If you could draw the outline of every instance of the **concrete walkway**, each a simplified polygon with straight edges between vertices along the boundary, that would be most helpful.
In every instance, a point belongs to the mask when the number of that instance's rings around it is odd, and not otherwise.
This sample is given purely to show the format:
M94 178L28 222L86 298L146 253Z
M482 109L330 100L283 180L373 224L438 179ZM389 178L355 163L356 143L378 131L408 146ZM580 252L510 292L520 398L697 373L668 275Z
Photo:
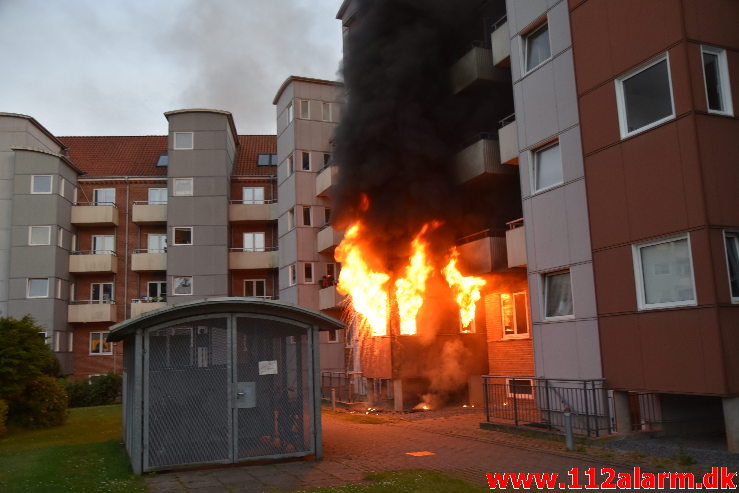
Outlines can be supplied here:
M482 414L467 414L409 421L394 421L381 424L360 424L325 412L323 418L324 442L324 461L305 461L253 466L246 465L217 469L157 474L146 479L151 492L246 492L291 491L323 486L335 486L362 482L366 472L416 468L440 471L474 483L486 485L485 472L558 472L561 477L560 481L568 481L567 471L578 466L581 472L590 467L613 467L620 472L632 472L626 463L615 464L611 459L600 459L564 451L563 443L479 429ZM416 452L431 452L423 455L407 455Z

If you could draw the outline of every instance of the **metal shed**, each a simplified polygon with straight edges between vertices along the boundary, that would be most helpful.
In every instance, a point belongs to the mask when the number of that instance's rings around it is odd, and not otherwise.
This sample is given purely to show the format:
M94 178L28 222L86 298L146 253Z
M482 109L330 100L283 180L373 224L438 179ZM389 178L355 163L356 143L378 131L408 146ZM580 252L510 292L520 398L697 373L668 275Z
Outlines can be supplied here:
M315 311L275 301L243 298L216 298L169 307L144 314L111 327L108 341L123 341L123 423L125 445L135 473L207 464L322 455L320 410L319 331L344 328L340 322Z

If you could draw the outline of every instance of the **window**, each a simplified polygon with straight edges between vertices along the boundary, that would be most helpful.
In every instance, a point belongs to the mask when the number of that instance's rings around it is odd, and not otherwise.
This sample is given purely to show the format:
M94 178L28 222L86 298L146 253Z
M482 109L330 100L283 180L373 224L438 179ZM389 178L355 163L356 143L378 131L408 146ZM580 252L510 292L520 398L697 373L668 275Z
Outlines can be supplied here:
M323 168L329 167L331 159L331 154L329 153L323 153Z
M162 205L167 204L167 188L148 188L148 205Z
M167 245L167 234L147 234L147 253L165 253Z
M294 172L294 159L293 154L290 154L287 158L286 162L287 166L287 177L291 176Z
M336 264L334 263L327 263L326 266L326 276L329 278L336 278Z
M288 226L287 224L288 230L288 231L293 229L295 226L295 215L294 208L292 208L288 210L287 218Z
M265 232L248 232L243 234L243 251L248 252L265 252Z
M114 299L113 283L91 283L91 301L98 303L112 303Z
M733 111L726 53L724 49L707 46L702 46L701 49L708 111L721 114L732 115Z
M533 398L533 381L530 379L522 379L510 378L506 380L508 389L507 391L508 397L524 398L531 399Z
M168 165L168 154L161 154L158 158L156 165L158 167L167 167Z
M31 182L31 194L52 194L52 175L33 175Z
M188 150L193 149L193 132L174 132L174 149L179 150Z
M193 245L192 237L193 227L173 227L173 233L174 245Z
M331 213L331 209L329 208L324 208L324 225L326 225L330 224Z
M105 339L107 332L90 332L90 355L108 355L112 354L112 344Z
M193 196L193 178L173 178L173 195L178 196Z
M544 24L524 36L525 72L529 72L540 65L551 57L550 42L548 32L548 25Z
M244 296L246 297L269 298L266 295L266 281L262 279L248 279L244 281Z
M332 121L332 118L331 103L324 102L323 104L322 102L322 120L328 122Z
M695 305L696 301L689 240L687 236L683 238L664 240L634 246L633 251L637 292L637 298L639 309L663 308L672 306Z
M544 289L545 319L551 319L561 317L573 316L573 307L570 272L566 271L564 272L557 272L544 275Z
M242 192L242 204L264 204L264 187L243 187Z
M727 261L727 266L729 278L731 300L735 303L739 302L739 233L735 232L725 232L725 241Z
M94 189L93 194L93 199L94 205L115 205L115 188L105 188L103 189Z
M114 236L110 235L92 235L92 254L110 254L114 253Z
M303 226L310 226L312 225L311 216L311 207L307 206L302 206L302 214Z
M27 298L49 298L49 278L29 278L27 282Z
M529 337L528 311L525 291L511 294L501 294L500 297L503 333L503 339L509 339Z
M560 147L558 143L556 143L536 150L532 153L533 171L532 175L534 180L533 185L534 191L537 192L554 186L563 182L563 174Z
M304 171L310 171L311 168L310 163L310 153L308 152L302 151L301 154L301 169Z
M304 282L310 284L314 282L314 279L313 274L314 268L313 263L305 263L304 266Z
M64 231L60 226L57 231L57 246L61 248L63 247L64 239Z
M257 159L257 166L262 166L277 165L277 154L258 154Z
M300 100L300 118L303 119L310 119L310 102L307 100Z
M59 195L63 197L65 196L66 182L66 180L62 177L60 177L59 182Z
M193 295L193 280L191 276L186 276L184 277L174 277L174 286L173 295Z
M56 282L56 288L55 297L59 299L63 298L62 297L62 281L61 279L57 279Z
M329 329L327 335L327 341L330 343L335 343L339 342L338 335L338 329Z
M29 226L29 236L28 245L50 245L51 226Z
M621 137L626 137L653 127L674 117L672 90L667 55L616 80L616 91Z
M297 278L296 265L292 264L288 266L288 284L291 286L296 284L297 282Z
M293 121L294 116L293 111L293 106L291 102L287 107L286 109L287 113L287 116L288 124Z
M163 302L166 301L167 291L167 283L164 281L152 281L147 283L147 295L151 301L159 301Z

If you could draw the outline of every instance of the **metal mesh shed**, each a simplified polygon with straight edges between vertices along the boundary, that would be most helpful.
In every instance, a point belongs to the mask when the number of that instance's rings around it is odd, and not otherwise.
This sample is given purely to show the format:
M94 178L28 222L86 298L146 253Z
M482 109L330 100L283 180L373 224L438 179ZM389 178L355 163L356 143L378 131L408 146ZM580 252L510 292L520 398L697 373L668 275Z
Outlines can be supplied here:
M217 298L174 306L148 313L113 326L108 337L110 341L124 341L123 390L123 420L125 444L135 473L196 465L306 456L321 457L320 385L318 332L323 330L344 328L339 321L314 311L274 301L242 298Z

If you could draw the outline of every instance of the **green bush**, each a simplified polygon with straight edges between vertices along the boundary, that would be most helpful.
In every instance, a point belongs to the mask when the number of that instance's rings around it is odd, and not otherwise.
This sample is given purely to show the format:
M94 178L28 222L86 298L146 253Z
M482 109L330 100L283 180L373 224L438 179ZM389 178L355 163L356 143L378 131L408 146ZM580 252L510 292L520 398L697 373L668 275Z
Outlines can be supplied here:
M4 436L6 432L6 423L8 410L8 406L5 401L0 399L0 437Z
M20 398L15 401L11 408L11 420L23 426L33 428L42 428L56 426L64 424L68 413L68 399L63 385L56 379L49 376L44 375L37 377L28 384Z
M111 372L106 374L92 377L90 380L82 380L66 381L65 386L69 401L69 407L81 407L105 405L112 404L121 392L122 380L121 376Z

